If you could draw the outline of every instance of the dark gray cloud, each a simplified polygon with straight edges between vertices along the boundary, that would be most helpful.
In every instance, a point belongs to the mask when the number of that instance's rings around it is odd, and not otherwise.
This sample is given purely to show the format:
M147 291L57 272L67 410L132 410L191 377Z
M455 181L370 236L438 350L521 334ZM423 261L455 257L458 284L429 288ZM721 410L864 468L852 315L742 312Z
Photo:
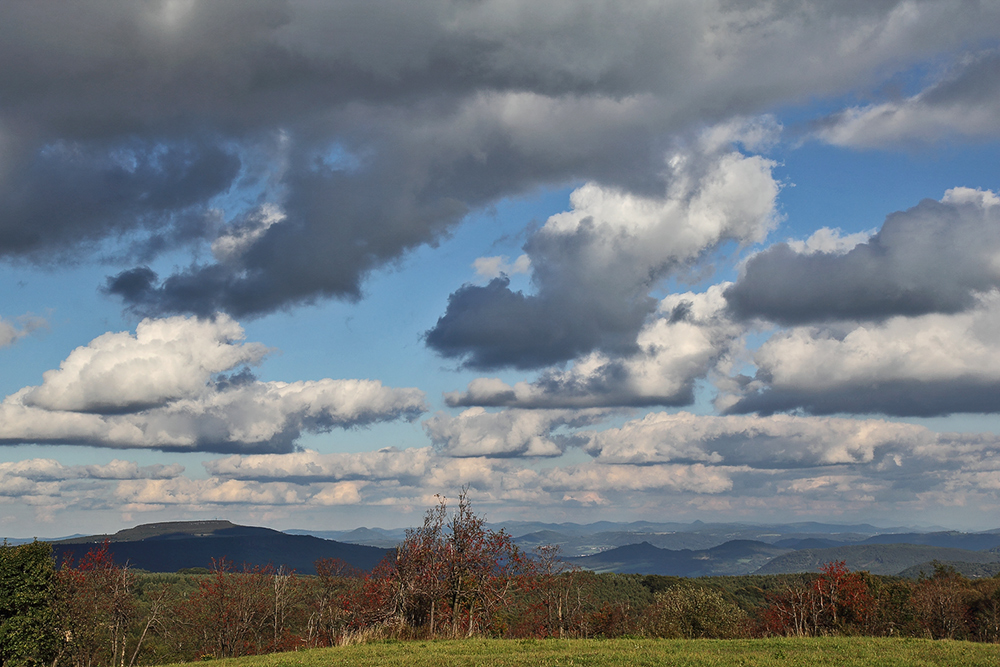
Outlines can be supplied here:
M611 307L604 309L601 301L578 298L567 303L554 296L533 296L510 290L508 278L497 278L484 287L467 285L450 296L447 311L426 335L426 344L443 356L463 359L467 368L488 369L509 366L525 369L546 366L569 360L597 348L617 354L626 354L635 350L635 336L646 317L655 307L655 300L641 295L632 294L608 303Z
M485 286L467 285L451 295L446 312L426 335L427 344L443 356L462 359L467 367L481 369L502 367L537 368L573 359L596 350L613 357L638 353L637 336L658 305L648 292L669 274L684 269L727 240L746 244L762 240L774 222L774 205L779 187L771 174L773 163L758 156L748 157L732 150L729 142L708 131L693 149L676 153L664 195L645 197L588 183L571 195L572 210L552 216L523 246L531 264L535 295L512 291L506 278L495 279ZM561 391L568 394L609 393L608 385L621 385L625 369L605 364L602 378L595 375L568 383ZM758 122L727 129L727 140L774 131L773 127L762 128Z
M658 305L656 315L646 323L635 338L635 353L615 358L598 352L576 359L569 369L548 368L533 383L519 382L511 386L496 378L478 378L470 382L465 391L446 393L445 400L451 407L470 406L538 408L644 407L655 405L673 406L688 405L694 401L695 381L708 375L732 353L734 346L744 333L744 327L733 323L725 316L726 304L722 294L726 284L714 286L704 293L671 294Z
M286 215L226 258L204 259L170 277L128 272L111 281L110 290L139 312L205 312L219 308L244 316L329 297L356 299L365 274L417 246L435 242L473 208L544 185L588 180L647 194L659 188L665 137L691 127L878 80L886 71L994 34L998 9L955 1L915 7L899 2L825 4L800 0L753 8L671 1L648 6L614 2L517 5L496 1L423 0L386 7L361 1L331 3L217 0L129 2L118 0L58 8L38 3L5 3L0 14L0 256L50 262L85 242L109 257L107 245L126 244L109 255L149 263L158 253L190 243L210 244L224 222L239 228L248 211L266 201L280 206ZM841 46L859 34L871 37L845 55ZM907 21L901 24L894 13L906 7Z
M861 414L883 414L902 417L933 417L959 413L1000 413L1000 381L984 381L980 378L966 377L931 382L913 379L876 382L866 385L853 385L833 387L827 390L809 391L798 388L792 389L765 388L745 396L727 410L727 414L758 413L764 415L800 409L815 415L831 415L840 413Z
M0 255L40 258L50 252L63 259L70 250L77 253L79 243L97 241L110 234L132 230L159 230L177 227L183 236L160 234L163 247L204 237L208 231L204 225L192 224L198 210L206 200L228 189L240 170L240 158L215 144L163 145L145 141L129 142L111 147L86 143L61 142L46 146L33 157L0 179Z
M913 208L888 216L881 230L868 241L845 253L828 252L798 253L785 244L774 245L749 260L739 281L724 293L734 316L741 319L760 318L787 325L844 320L878 320L898 315L915 316L930 313L956 313L975 306L977 294L1000 286L1000 276L995 259L1000 249L1000 202L992 193L955 188L940 201L925 200Z

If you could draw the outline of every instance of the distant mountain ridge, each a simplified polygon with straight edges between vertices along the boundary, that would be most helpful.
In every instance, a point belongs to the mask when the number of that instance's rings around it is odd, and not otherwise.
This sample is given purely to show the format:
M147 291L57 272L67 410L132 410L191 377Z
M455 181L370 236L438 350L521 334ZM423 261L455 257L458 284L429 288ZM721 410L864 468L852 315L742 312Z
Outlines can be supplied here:
M952 564L973 576L987 576L1000 568L1000 529L973 533L940 530L920 532L910 528L881 529L867 524L828 524L809 522L770 525L649 522L620 523L603 521L590 524L525 522L487 523L490 529L507 531L528 552L542 545L558 545L565 560L589 570L691 577L816 571L825 563L844 559L849 569L913 576L934 571L931 561ZM363 570L369 570L405 538L406 529L359 528L339 531L278 530L235 524L226 520L151 523L126 528L115 533L50 540L59 560L69 557L79 560L89 549L107 541L116 560L148 571L171 572L190 567L210 567L214 558L228 557L236 566L273 564L305 574L314 573L314 561L320 558L339 558Z
M991 563L1000 561L1000 554L989 551L975 551L953 548L902 543L889 544L863 544L821 549L805 549L795 551L776 557L758 570L757 574L776 574L817 571L823 564L836 561L844 561L848 569L854 571L863 570L876 574L895 575L913 566L932 561L974 563Z
M51 542L59 563L70 557L77 561L91 549L107 541L115 561L153 572L175 572L181 569L199 567L211 567L214 559L228 558L238 570L244 565L282 567L303 574L315 574L314 562L321 558L338 558L361 570L370 570L391 552L387 549L328 540L306 535L290 535L273 529L239 525L226 521L186 521L138 525L111 535L98 535Z
M593 555L566 559L568 563L599 572L609 571L624 573L653 574L687 577L751 574L777 556L788 553L788 549L783 549L761 542L746 540L734 540L712 548L703 550L672 550L659 548L647 542L619 547Z

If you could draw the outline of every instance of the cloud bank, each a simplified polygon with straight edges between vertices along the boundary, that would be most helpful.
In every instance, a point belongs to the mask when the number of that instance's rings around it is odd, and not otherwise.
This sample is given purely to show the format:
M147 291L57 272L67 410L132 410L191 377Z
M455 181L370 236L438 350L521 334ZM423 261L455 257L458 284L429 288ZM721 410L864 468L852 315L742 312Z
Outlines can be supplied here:
M540 509L555 516L573 516L574 507L593 519L627 509L631 515L661 519L665 503L677 518L697 516L704 511L725 511L732 517L852 516L874 502L888 512L925 512L942 505L996 503L1000 488L995 482L1000 440L993 434L938 434L918 425L829 417L767 416L705 416L657 412L604 429L595 418L570 422L570 415L546 411L487 413L475 410L454 419L433 417L428 428L443 435L439 446L354 453L325 453L309 450L277 454L233 455L205 462L207 478L184 476L178 466L143 467L117 460L106 466L63 466L53 461L37 460L0 466L0 503L20 502L42 513L55 502L65 509L101 508L153 517L163 512L182 512L186 517L247 512L292 513L297 517L318 516L328 507L379 508L418 514L441 492L450 494L466 483L478 508L503 507L505 512L535 517ZM567 446L580 447L590 458L576 464L559 458L545 463L528 444L533 438L550 439L556 423L573 435ZM474 452L455 433L488 430L513 418L516 435ZM524 466L525 457L541 465Z

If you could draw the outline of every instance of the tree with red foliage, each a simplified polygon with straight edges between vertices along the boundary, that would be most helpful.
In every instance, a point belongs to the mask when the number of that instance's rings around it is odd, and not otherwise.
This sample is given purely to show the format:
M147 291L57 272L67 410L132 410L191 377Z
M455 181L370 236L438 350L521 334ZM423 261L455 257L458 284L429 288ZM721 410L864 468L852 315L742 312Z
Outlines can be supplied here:
M478 632L495 632L502 629L496 626L498 612L509 598L514 584L534 574L533 563L516 545L505 531L495 532L485 528L485 519L472 513L466 489L459 495L459 505L449 524L450 531L444 546L444 558L447 565L447 593L452 609L452 631L456 636L463 630L468 637ZM444 500L440 507L444 511Z
M176 616L182 628L180 635L197 644L196 652L201 656L222 657L234 657L295 648L300 643L299 638L286 633L286 614L292 606L292 597L299 585L293 574L275 570L272 566L244 566L242 571L235 571L229 559L213 560L212 575L202 580L197 591L178 605Z
M99 664L124 665L127 654L132 656L130 666L137 656L145 635L141 636L132 651L128 651L129 633L138 618L135 596L135 573L126 565L119 565L114 561L109 542L105 541L101 546L90 550L75 567L69 558L57 573L57 616L60 621L61 644L58 661L64 664L85 665Z
M343 604L344 599L360 586L362 573L347 562L337 558L322 558L314 562L317 574L312 587L309 613L304 640L307 646L316 647L333 646L344 631L349 620Z
M516 583L533 573L532 563L504 531L495 532L485 528L485 520L472 512L466 489L459 496L458 508L449 520L446 499L439 497L438 505L427 512L422 526L408 531L393 560L384 562L367 577L362 587L348 604L356 628L374 623L420 629L433 636L446 628L449 635L502 634L505 628L499 612L510 599Z
M976 596L968 579L950 567L936 563L933 576L919 580L913 594L913 602L920 624L928 635L936 639L952 639L965 638L968 632L970 617L970 605Z
M820 609L821 613L814 617L814 625L819 628L837 631L850 627L865 627L874 609L874 602L864 577L859 573L853 573L848 570L844 561L829 562L821 568L821 575L813 582L813 589L817 598L816 608Z
M763 612L764 631L769 634L802 636L824 634L838 634L867 627L876 605L862 573L850 573L844 561L826 563L821 568L821 573L808 586L790 587L785 591L771 597L769 606Z
M522 591L528 599L529 603L517 628L518 633L541 637L564 637L568 623L574 622L573 615L572 593L574 589L574 576L579 569L569 565L561 558L559 545L546 545L534 549L534 576L525 578L525 585Z

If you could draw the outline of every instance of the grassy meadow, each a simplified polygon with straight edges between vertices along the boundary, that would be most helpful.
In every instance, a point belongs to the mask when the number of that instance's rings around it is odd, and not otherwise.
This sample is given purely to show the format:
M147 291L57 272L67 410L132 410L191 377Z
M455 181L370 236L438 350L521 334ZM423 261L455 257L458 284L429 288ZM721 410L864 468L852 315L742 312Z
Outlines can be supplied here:
M455 640L380 642L333 648L212 661L216 667L428 667L446 666L531 667L537 666L618 667L670 666L675 667L810 667L819 666L842 667L997 667L1000 663L1000 645L940 640L832 637L828 638L785 638L742 640L661 640L639 639L585 640Z

